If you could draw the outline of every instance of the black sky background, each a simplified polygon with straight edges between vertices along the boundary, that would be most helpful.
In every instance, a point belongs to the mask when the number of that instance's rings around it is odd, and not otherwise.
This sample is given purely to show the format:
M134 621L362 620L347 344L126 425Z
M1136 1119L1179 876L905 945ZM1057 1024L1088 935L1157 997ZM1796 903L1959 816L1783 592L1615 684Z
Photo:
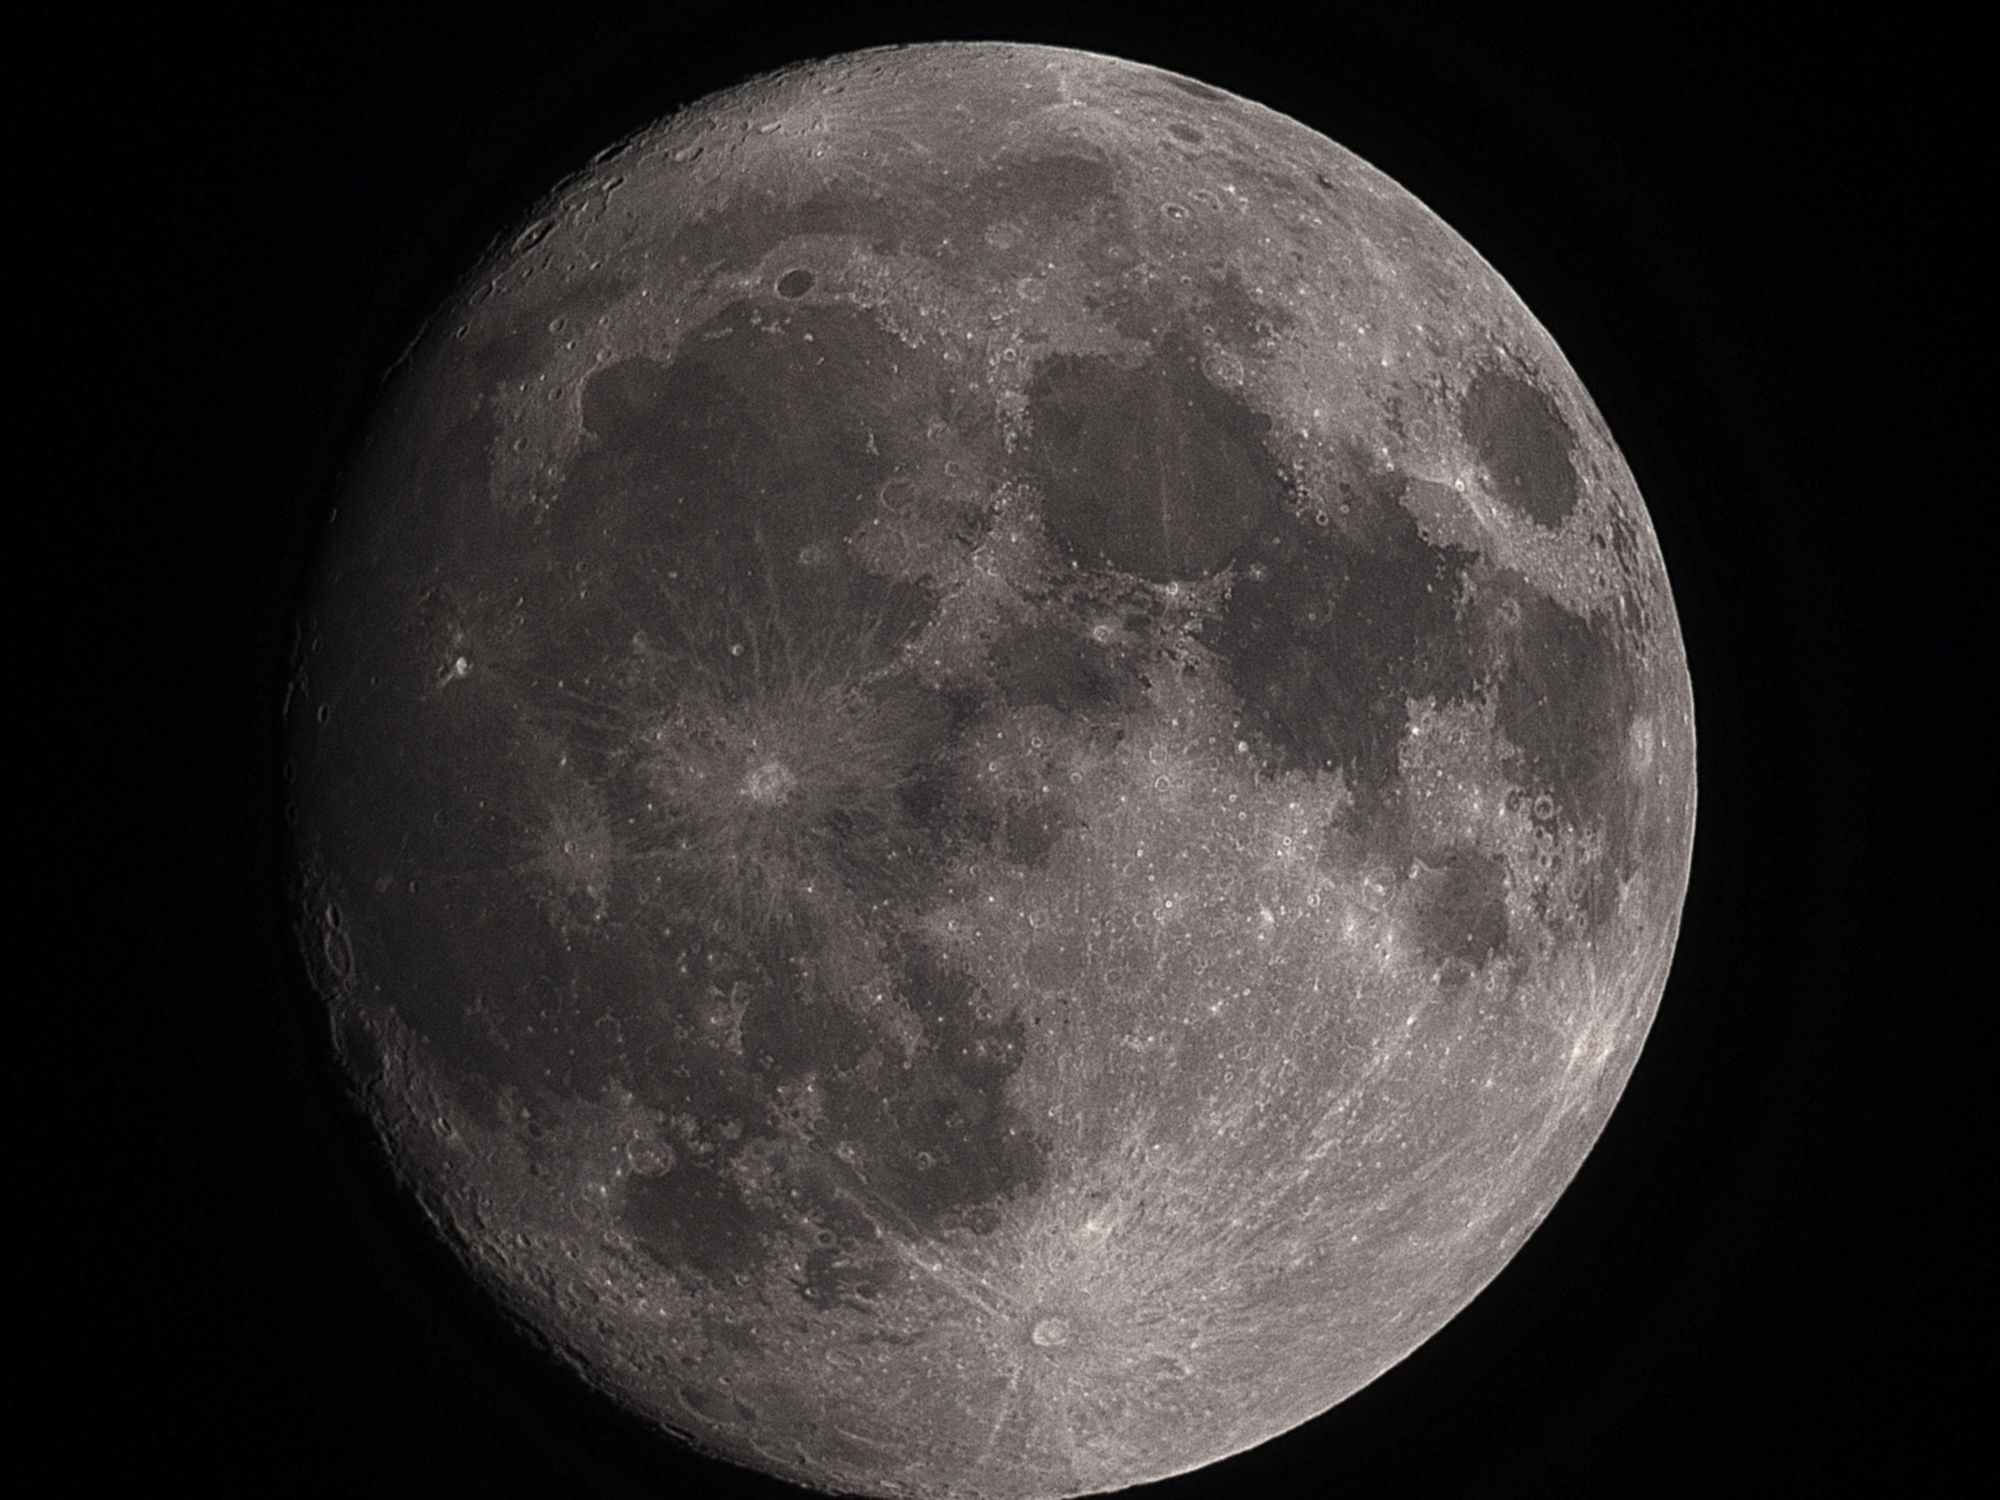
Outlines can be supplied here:
M863 44L974 36L1071 43L1178 69L1298 116L1401 180L1503 272L1571 357L1638 475L1665 550L1695 673L1702 795L1694 878L1668 998L1623 1105L1558 1210L1498 1282L1414 1357L1323 1420L1157 1494L1404 1496L1931 1492L1960 1444L1991 1459L1966 1391L1991 1354L1971 1207L1991 1192L1991 1158L1972 1129L1988 1071L1969 951L1991 924L1974 895L1993 798L1966 785L1987 678L1967 639L1993 484L1970 456L1989 424L1974 395L1992 318L1965 247L1993 174L1974 148L1970 38L1915 12L1794 29L1685 7L1270 4L1164 18L1151 6L577 4L250 9L68 10L64 36L16 55L35 103L10 237L38 268L19 286L16 374L38 369L23 503L16 658L24 907L15 1070L28 1095L20 1148L50 1201L13 1225L51 1269L15 1280L33 1407L28 1492L529 1497L796 1493L654 1447L501 1330L420 1238L332 1097L281 925L276 716L290 602L310 534L379 378L425 313L542 188L627 131L750 72Z

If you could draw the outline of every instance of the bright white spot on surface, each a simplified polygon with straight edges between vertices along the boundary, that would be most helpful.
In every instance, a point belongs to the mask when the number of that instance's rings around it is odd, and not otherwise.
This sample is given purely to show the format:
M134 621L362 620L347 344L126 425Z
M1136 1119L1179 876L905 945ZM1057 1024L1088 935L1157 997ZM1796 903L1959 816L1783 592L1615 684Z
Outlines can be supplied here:
M1042 1319L1032 1328L1031 1339L1036 1345L1044 1347L1061 1346L1069 1340L1070 1328L1066 1320L1059 1317Z
M787 766L777 761L769 761L754 767L745 779L743 790L746 797L758 806L776 806L788 800L797 785L797 778Z

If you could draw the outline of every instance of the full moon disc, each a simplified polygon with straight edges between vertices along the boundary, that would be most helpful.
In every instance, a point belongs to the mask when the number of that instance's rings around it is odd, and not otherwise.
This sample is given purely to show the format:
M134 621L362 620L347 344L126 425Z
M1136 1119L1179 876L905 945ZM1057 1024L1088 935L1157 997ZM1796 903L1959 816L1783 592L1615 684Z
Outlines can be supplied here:
M1106 57L1041 47L952 44L873 52L791 69L707 100L594 160L468 278L397 370L320 549L290 701L301 932L346 1076L403 1178L474 1276L590 1383L703 1450L805 1485L884 1496L1071 1496L1182 1472L1259 1443L1338 1404L1417 1348L1499 1272L1571 1180L1632 1070L1665 983L1687 877L1696 793L1690 682L1661 556L1634 480L1574 371L1497 273L1405 190L1300 123L1186 78Z

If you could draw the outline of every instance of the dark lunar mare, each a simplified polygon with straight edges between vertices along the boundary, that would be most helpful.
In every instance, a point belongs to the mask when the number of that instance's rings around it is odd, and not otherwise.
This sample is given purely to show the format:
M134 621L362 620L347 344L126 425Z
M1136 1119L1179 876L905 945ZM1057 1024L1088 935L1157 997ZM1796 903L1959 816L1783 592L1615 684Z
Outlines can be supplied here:
M341 770L323 739L315 787L342 788L340 812L306 807L334 867L399 866L421 872L382 909L368 966L410 977L400 1014L442 1058L468 1109L497 1126L503 1097L535 1118L619 1084L661 1116L741 1122L736 1151L783 1150L785 1091L808 1077L822 1100L816 1129L868 1152L870 1201L916 1231L941 1232L1039 1184L1044 1168L1031 1130L1007 1121L1006 1078L1022 1050L1019 1022L985 1011L971 981L896 927L898 905L935 881L945 849L959 838L950 751L966 706L895 676L869 683L932 613L922 588L887 586L852 567L841 544L947 402L878 323L853 307L804 308L791 313L813 341L760 339L755 300L724 308L669 365L636 356L598 369L582 391L586 441L546 527L456 563L475 614L508 599L526 622L504 677L486 664L442 694L420 673L396 696L356 694L342 705L356 769ZM858 733L891 742L878 758L883 786L846 788L824 837L846 905L748 925L719 949L691 923L727 849L698 849L672 866L685 888L646 892L613 882L603 925L629 940L585 943L546 922L526 884L497 891L485 872L517 866L536 831L521 821L568 786L595 788L612 829L646 817L646 778L630 764L629 739L646 709L715 714L818 673L832 698L848 692ZM722 1285L796 1231L848 1246L809 1257L801 1285L808 1297L855 1296L867 1278L856 1211L835 1205L810 1223L776 1211L691 1153L675 1171L635 1174L623 1188L623 1219L665 1265L692 1268ZM913 1065L884 1055L882 1035L812 978L833 943L885 945L873 974L923 1026ZM640 681L628 660L635 637L661 639L655 677ZM883 796L886 829L850 826L873 792ZM708 1041L727 1025L741 1044L719 1057ZM411 744L384 775L376 748Z

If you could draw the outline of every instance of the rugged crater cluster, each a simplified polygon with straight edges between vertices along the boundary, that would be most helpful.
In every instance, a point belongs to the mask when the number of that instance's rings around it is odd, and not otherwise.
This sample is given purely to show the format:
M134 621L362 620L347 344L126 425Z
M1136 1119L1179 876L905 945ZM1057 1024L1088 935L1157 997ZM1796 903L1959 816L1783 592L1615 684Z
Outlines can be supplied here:
M1663 568L1633 481L1572 370L1498 276L1402 189L1303 126L1185 79L1106 58L1042 48L952 45L863 54L758 80L606 152L489 259L400 369L323 548L291 696L301 929L350 1082L412 1190L485 1284L595 1385L708 1450L809 1485L890 1495L1073 1495L1182 1471L1264 1440L1341 1400L1407 1354L1486 1284L1555 1201L1614 1104L1660 998L1686 876L1695 789L1689 685Z

